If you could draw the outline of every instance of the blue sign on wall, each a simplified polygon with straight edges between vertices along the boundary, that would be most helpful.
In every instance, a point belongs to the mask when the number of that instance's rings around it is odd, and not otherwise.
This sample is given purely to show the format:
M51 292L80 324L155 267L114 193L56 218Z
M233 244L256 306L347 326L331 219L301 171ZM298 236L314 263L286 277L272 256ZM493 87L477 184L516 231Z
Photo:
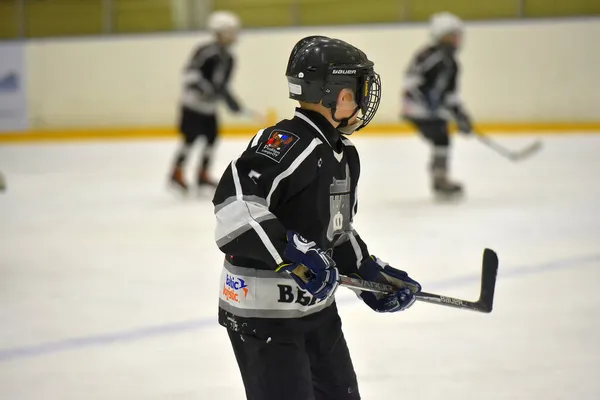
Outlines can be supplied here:
M23 131L29 128L25 79L25 50L23 45L15 43L0 44L0 132L17 131Z

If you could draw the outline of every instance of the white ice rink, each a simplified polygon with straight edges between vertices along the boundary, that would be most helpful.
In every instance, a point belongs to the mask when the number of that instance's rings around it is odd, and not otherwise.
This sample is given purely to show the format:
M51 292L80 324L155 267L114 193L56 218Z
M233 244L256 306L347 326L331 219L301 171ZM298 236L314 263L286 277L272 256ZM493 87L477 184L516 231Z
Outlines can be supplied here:
M362 156L363 170L359 192L360 209L355 226L375 254L418 279L426 290L469 299L477 297L482 249L488 246L499 253L500 267L494 313L486 315L420 303L406 312L388 316L374 313L342 287L337 296L363 399L460 400L464 399L593 400L600 397L600 135L544 136L545 147L535 158L513 165L472 140L457 139L453 174L465 182L469 196L459 204L437 204L430 199L425 170L428 148L415 137L371 137L358 134L354 140ZM0 400L100 399L244 399L242 384L224 329L216 324L218 284L222 257L213 241L213 209L207 193L181 200L165 190L166 173L176 144L172 141L0 145L0 169L7 177L8 191L0 195ZM244 148L246 140L228 140L221 145L214 171L219 171ZM515 148L530 141L532 137L497 137L502 144Z

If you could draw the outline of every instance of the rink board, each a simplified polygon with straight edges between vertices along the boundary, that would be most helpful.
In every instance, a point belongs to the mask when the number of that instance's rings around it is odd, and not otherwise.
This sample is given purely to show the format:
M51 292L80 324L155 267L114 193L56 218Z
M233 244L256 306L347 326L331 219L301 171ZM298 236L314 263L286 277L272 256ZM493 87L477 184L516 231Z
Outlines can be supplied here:
M58 141L109 140L132 140L170 138L176 137L178 133L174 127L163 127L145 128L135 127L129 128L124 127L120 128L92 128L35 130L27 132L0 132L0 143L23 142ZM598 134L600 130L600 121L596 122L572 123L554 123L550 122L538 123L487 123L477 124L476 128L481 132L505 135L521 135L534 133L553 134L566 134L577 133ZM403 136L415 134L415 130L407 124L374 124L364 130L363 134L382 136ZM226 125L221 133L222 137L249 137L265 126L250 125Z

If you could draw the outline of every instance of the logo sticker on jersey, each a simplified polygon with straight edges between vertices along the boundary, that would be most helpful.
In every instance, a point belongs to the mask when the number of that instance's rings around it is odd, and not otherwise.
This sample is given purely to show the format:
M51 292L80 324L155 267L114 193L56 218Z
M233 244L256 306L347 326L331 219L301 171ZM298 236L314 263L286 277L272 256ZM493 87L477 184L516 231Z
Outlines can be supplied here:
M290 132L282 130L274 130L266 142L258 146L256 152L265 156L279 163L283 158L295 144L299 140L298 136Z
M331 185L330 186L330 220L327 232L327 238L330 242L334 241L336 235L348 231L350 227L351 213L350 197L351 187L351 181L349 167L346 163L346 178L341 180L334 177Z
M230 275L231 274L226 274L225 281L223 289L223 294L226 299L240 303L240 294L245 298L247 297L249 289L244 279Z

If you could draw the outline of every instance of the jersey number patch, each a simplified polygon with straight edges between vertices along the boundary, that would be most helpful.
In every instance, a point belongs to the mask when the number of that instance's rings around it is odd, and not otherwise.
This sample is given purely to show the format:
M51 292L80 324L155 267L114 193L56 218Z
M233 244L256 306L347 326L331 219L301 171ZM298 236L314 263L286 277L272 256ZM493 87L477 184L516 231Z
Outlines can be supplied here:
M280 130L274 130L270 135L268 140L264 143L258 145L256 152L265 156L279 163L283 158L296 143L299 139L298 136L288 131Z

